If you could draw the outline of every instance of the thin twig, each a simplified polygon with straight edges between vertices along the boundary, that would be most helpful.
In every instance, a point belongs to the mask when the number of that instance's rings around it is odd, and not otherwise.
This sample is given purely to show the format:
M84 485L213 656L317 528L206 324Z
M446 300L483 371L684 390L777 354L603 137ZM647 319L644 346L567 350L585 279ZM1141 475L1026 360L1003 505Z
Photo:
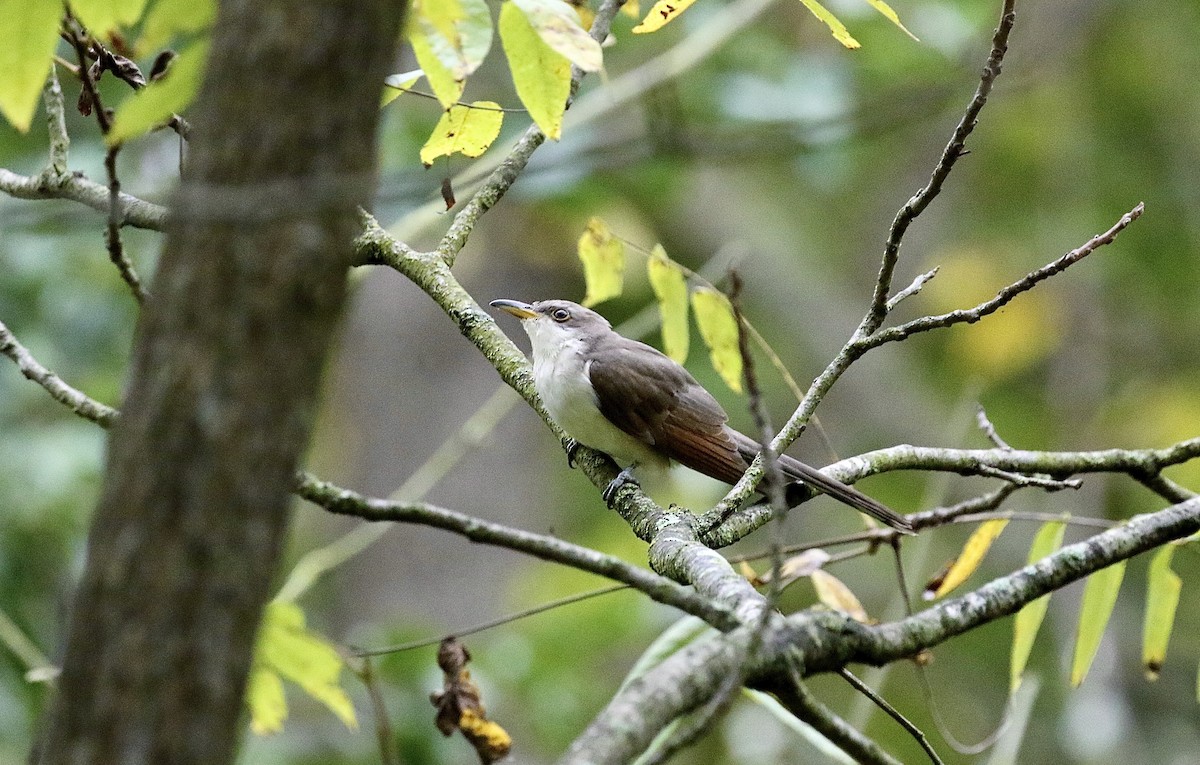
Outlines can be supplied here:
M915 739L935 765L945 765L930 743L923 731L909 720L881 696L846 669L844 667L837 673L853 687L868 698L891 717Z
M360 669L356 674L367 689L376 726L376 734L382 765L398 765L398 761L394 747L394 737L388 713L378 681L374 674L372 663L370 657L364 657Z
M926 208L938 194L959 158L965 154L965 142L977 124L979 115L986 103L992 87L1000 73L1003 59L1007 51L1008 38L1015 20L1014 6L1016 0L1004 0L1001 18L993 36L992 47L984 66L975 93L953 133L931 175L929 183L905 203L896 214L885 242L884 252L871 306L860 328L861 335L870 335L882 325L888 311L888 298L902 240L909 226Z
M1050 491L1057 491L1065 489L1079 489L1082 485L1082 481L1078 479L1070 479L1060 480L1039 476L1022 474L984 465L979 468L979 475L999 478L1019 486L1038 487ZM1012 449L1006 445L1005 449Z
M1144 210L1144 203L1139 202L1107 231L1091 238L1088 242L1003 288L991 299L968 309L962 309L939 315L922 317L897 326L888 328L857 338L856 343L864 350L880 346L886 343L899 341L918 333L962 323L974 323L1002 308L1019 295L1030 290L1039 283L1060 273L1089 255L1100 247L1112 243L1119 233L1140 216Z
M901 765L900 761L893 757L873 741L817 700L803 683L801 668L793 650L785 656L788 681L770 689L788 710L858 762L868 765Z
M977 425L988 440L998 447L1004 449L1011 449L1012 447L1003 440L999 435L995 427L988 417L984 408L982 405L977 405L976 418Z
M472 626L462 630L457 630L444 635L381 648L365 649L354 648L354 655L362 657L378 656L408 651L439 644L449 637L464 637L562 607L593 598L621 591L630 590L630 586L622 584L589 591L561 598L493 620Z
M111 427L117 416L116 410L89 397L85 394L62 381L58 376L40 364L25 347L21 344L4 324L0 321L0 352L16 363L18 368L25 377L41 386L57 401L65 405L77 414L105 428Z
M122 204L119 179L116 168L116 158L120 150L120 143L108 146L104 164L107 176L109 196L105 242L109 257L139 304L143 304L147 298L147 294L131 262L125 254L120 233L122 222ZM88 61L87 43L79 26L69 14L65 27L68 38L76 53L79 66L77 73L91 108L95 114L102 135L107 136L112 126L112 117L101 101L97 87L92 78Z

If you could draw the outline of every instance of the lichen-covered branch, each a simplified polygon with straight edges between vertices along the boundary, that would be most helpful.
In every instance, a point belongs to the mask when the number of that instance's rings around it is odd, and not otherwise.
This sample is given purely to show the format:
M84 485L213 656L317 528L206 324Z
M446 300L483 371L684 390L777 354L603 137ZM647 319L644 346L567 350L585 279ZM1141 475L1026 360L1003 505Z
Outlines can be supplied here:
M700 595L670 580L611 556L549 536L523 531L424 503L400 502L366 497L302 473L297 479L295 490L298 495L332 512L373 521L391 521L431 526L458 534L474 542L507 548L602 576L638 589L653 599L692 614L721 629L731 629L737 625L732 613L721 603Z

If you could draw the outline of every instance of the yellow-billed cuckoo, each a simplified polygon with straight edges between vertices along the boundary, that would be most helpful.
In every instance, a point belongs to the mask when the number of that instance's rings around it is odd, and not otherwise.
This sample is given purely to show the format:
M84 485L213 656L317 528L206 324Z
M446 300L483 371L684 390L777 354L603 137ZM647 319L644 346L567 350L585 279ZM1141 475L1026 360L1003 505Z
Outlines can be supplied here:
M737 482L762 448L757 441L727 426L727 413L684 367L652 347L619 335L600 314L570 301L550 300L528 303L508 299L491 301L491 305L519 318L532 343L534 384L549 414L574 441L610 455L623 470L606 489L603 497L610 502L619 487L632 479L632 470L639 466L668 467L671 459L708 476L732 484ZM912 531L908 521L876 500L796 459L781 454L778 459L779 469L790 481L787 494L790 505L808 496L805 484L902 531Z

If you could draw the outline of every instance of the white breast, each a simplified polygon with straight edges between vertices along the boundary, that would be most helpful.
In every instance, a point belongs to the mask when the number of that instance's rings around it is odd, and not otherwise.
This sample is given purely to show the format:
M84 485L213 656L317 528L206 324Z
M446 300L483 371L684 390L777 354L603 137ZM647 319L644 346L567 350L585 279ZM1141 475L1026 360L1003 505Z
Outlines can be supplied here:
M557 333L548 338L538 331L538 321L525 322L533 345L534 384L549 414L570 436L582 444L609 454L624 468L636 462L640 465L657 465L667 461L641 442L617 428L601 414L583 357L584 345L582 340Z

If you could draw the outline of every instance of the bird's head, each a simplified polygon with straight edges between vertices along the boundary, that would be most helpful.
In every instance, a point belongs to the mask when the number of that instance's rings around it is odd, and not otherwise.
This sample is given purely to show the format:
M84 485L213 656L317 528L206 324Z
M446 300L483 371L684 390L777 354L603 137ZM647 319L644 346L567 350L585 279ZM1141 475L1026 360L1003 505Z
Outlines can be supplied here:
M541 350L579 344L586 345L594 338L611 331L611 325L604 317L592 310L573 302L565 300L546 300L529 303L513 300L502 299L493 301L489 304L521 319L522 326L530 337L535 355Z

